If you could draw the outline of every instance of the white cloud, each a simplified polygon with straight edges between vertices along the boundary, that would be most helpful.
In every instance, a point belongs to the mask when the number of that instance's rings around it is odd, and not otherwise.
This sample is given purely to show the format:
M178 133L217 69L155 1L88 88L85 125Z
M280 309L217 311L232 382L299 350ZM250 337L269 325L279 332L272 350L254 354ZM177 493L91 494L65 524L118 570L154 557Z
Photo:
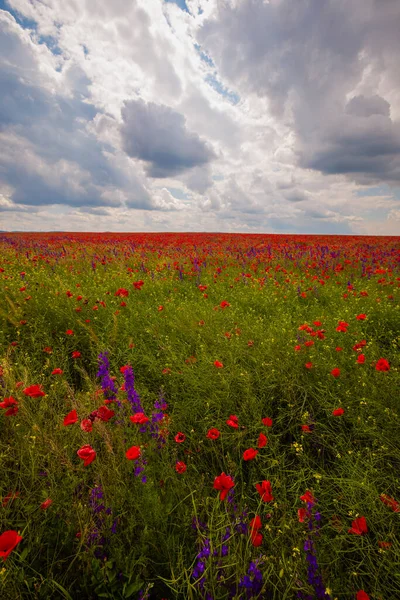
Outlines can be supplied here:
M8 151L0 154L0 210L6 227L56 228L59 215L67 215L72 227L99 230L191 230L362 233L376 225L379 232L393 231L399 206L394 189L400 183L400 78L396 58L400 50L400 8L398 3L373 0L350 4L329 0L322 10L320 1L258 0L186 0L189 13L161 0L85 0L7 1L11 12L0 11L0 80L1 86L0 133ZM177 199L167 188L184 189L188 199ZM385 184L386 190L364 196L362 191ZM13 16L29 19L29 27L19 25Z

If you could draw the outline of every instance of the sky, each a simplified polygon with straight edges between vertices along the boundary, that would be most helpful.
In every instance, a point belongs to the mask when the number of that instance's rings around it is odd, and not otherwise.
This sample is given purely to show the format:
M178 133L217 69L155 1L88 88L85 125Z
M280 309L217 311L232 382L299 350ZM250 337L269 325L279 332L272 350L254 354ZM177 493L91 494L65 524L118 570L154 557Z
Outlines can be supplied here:
M400 235L400 1L394 0L62 0L0 0L0 231L188 231L315 234Z

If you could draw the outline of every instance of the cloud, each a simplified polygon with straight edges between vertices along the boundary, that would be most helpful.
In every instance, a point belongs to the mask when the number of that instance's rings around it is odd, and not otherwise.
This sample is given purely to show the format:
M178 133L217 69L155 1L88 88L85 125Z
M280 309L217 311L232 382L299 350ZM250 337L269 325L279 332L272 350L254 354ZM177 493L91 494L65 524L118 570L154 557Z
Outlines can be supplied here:
M242 0L238 2L224 2L219 4L219 17L207 19L197 35L201 45L206 48L223 76L242 93L250 92L268 99L270 109L277 119L291 126L296 136L295 148L298 166L304 169L312 169L327 174L341 174L360 184L386 181L392 185L399 181L400 173L400 98L399 94L400 74L393 57L400 53L400 6L397 2L372 0L350 4L335 0L300 0L294 4L289 0L272 0L268 2Z
M207 164L216 157L212 148L195 133L188 130L183 115L167 106L141 100L131 100L125 102L121 112L123 122L120 128L125 152L131 157L140 159L146 163L146 173L149 177L158 178L164 178L180 174L190 169Z
M345 108L345 113L361 117L369 117L372 115L382 115L386 117L390 117L390 106L389 102L377 94L373 95L375 96L366 97L362 95L353 96L347 104Z
M397 57L400 53L400 5L393 0L368 0L350 3L339 0L193 0L169 2L158 0L102 0L68 1L0 0L0 53L0 208L5 228L60 229L65 221L75 230L183 230L336 233L392 233L398 225L400 168L399 164L400 76ZM172 193L174 189L184 190L185 197Z
M117 150L107 154L103 145L90 130L89 125L98 112L93 105L81 98L86 95L90 81L79 66L69 65L65 82L74 84L64 95L55 90L58 81L52 82L42 74L41 65L34 46L29 37L8 13L0 12L0 48L6 48L6 53L0 58L0 85L2 92L2 102L0 106L0 175L8 190L10 200L14 203L28 206L58 204L74 206L119 206L125 197L117 191L125 191L130 204L146 208L154 208L149 194L139 176L135 176L131 165L125 165L125 172L113 157Z

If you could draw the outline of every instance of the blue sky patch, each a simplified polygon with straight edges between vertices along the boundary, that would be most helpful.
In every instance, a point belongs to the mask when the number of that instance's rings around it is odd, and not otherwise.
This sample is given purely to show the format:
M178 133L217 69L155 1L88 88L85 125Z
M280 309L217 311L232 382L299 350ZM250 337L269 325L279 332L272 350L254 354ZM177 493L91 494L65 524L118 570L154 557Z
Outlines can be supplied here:
M37 26L36 22L23 16L19 13L11 8L5 0L0 0L0 9L8 12L14 17L18 24L22 27L26 29L30 29L37 30Z
M186 4L185 0L163 0L167 3L173 3L177 5L180 9L190 14L189 10Z
M209 66L213 68L215 68L215 65L212 59L202 50L200 45L198 44L194 44L195 49L196 49L200 56L201 60L207 64Z
M214 75L210 74L206 76L205 81L218 93L225 98L230 102L235 105L240 101L240 96L234 92L229 91Z
M170 192L172 196L173 196L177 199L182 200L187 200L189 199L189 195L182 190L178 188L167 187L166 189Z
M380 196L384 196L393 194L391 189L388 185L384 184L383 185L372 187L367 188L362 190L358 190L355 195L359 197Z

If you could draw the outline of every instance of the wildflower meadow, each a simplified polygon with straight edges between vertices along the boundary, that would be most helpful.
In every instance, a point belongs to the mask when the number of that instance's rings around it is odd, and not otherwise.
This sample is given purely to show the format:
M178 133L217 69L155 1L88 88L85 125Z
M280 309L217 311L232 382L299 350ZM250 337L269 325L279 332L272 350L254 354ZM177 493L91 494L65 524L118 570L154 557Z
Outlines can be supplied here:
M389 237L211 234L33 234L1 233L0 242L0 599L140 599L393 600L400 598L400 474L400 239Z

